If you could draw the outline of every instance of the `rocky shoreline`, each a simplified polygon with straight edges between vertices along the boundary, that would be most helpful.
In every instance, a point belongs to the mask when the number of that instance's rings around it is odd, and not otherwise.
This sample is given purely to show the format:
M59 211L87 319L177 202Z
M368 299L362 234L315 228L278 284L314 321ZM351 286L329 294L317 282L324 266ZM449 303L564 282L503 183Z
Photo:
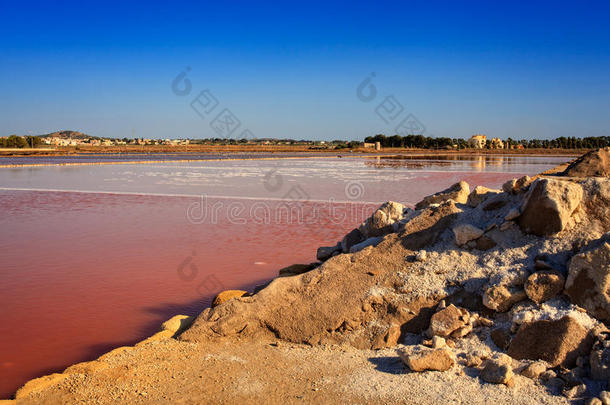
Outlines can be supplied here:
M434 403L464 400L478 404L493 400L523 403L561 403L579 401L594 404L610 403L610 294L610 150L606 148L583 156L566 167L531 178L525 177L507 182L500 190L473 188L463 181L423 200L412 209L394 201L383 204L370 218L334 245L318 248L316 263L282 269L278 278L252 292L233 290L219 294L212 306L196 317L177 316L164 323L161 331L133 347L118 348L92 362L76 364L62 372L30 381L15 394L23 402L70 402L83 399L93 402L234 402L241 398L271 402L317 401ZM205 381L212 375L221 386L237 378L245 381L241 388L226 389L194 383L195 377ZM320 389L295 394L291 379L299 379ZM324 367L336 374L333 381L318 365L331 358L336 362ZM286 375L277 372L293 362L303 368ZM240 353L248 347L252 350L238 360L226 358L231 352ZM184 371L185 379L177 382L168 375ZM134 368L147 375L143 380L130 373ZM392 366L367 367L384 361ZM250 367L256 357L263 365ZM195 368L201 376L190 375ZM208 361L214 352L214 364Z

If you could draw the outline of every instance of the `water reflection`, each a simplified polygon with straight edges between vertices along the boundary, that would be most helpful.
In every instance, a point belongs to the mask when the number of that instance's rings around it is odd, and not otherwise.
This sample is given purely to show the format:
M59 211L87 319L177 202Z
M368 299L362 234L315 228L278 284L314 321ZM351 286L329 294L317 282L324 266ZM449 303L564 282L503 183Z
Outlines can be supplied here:
M528 170L531 165L543 165L551 167L561 164L568 160L568 157L560 156L522 156L500 155L470 155L440 154L438 155L398 155L369 157L364 159L364 164L369 167L373 167L378 169L391 168L404 168L414 170L432 170L440 168L458 170L466 170L476 172L481 172L486 171L490 168L504 172L511 171L510 167L517 167L521 170Z

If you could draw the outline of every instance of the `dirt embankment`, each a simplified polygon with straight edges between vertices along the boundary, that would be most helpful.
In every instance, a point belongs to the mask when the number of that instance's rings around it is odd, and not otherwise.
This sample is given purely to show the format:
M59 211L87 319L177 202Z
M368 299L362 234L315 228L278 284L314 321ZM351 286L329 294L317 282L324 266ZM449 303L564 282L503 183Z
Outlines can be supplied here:
M23 402L61 403L83 401L95 403L136 402L224 403L257 402L454 403L566 403L571 400L610 399L607 389L610 376L610 333L604 324L610 320L610 179L606 177L570 177L554 175L515 179L496 191L478 187L472 191L464 181L421 201L415 211L396 202L385 203L366 221L336 244L318 249L318 265L292 267L281 272L281 276L254 292L231 292L218 299L215 307L206 309L195 319L179 316L165 323L161 332L133 347L119 348L97 360L69 367L65 372L30 381L16 395Z

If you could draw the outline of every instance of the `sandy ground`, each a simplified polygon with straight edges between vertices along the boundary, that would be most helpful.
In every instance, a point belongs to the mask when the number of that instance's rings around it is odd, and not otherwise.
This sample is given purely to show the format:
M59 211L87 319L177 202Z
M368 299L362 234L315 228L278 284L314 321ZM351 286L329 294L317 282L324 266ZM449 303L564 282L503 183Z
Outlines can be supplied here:
M545 388L524 377L516 376L516 386L512 388L481 382L474 370L457 365L447 372L412 373L404 366L393 348L376 351L355 349L350 346L319 346L313 347L276 341L223 341L213 345L183 342L171 339L147 343L132 349L108 355L102 359L107 367L91 372L70 374L58 384L18 403L167 403L371 403L390 403L423 404L456 403L482 404L487 403L568 403L563 397L554 395Z

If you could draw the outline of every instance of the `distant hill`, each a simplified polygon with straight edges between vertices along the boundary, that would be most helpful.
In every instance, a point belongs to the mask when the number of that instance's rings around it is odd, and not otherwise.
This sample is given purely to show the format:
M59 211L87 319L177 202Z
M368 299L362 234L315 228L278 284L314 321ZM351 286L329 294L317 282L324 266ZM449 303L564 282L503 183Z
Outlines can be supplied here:
M55 137L63 139L102 139L102 138L85 134L81 132L68 130L63 130L47 134L37 135L42 138L46 138Z

